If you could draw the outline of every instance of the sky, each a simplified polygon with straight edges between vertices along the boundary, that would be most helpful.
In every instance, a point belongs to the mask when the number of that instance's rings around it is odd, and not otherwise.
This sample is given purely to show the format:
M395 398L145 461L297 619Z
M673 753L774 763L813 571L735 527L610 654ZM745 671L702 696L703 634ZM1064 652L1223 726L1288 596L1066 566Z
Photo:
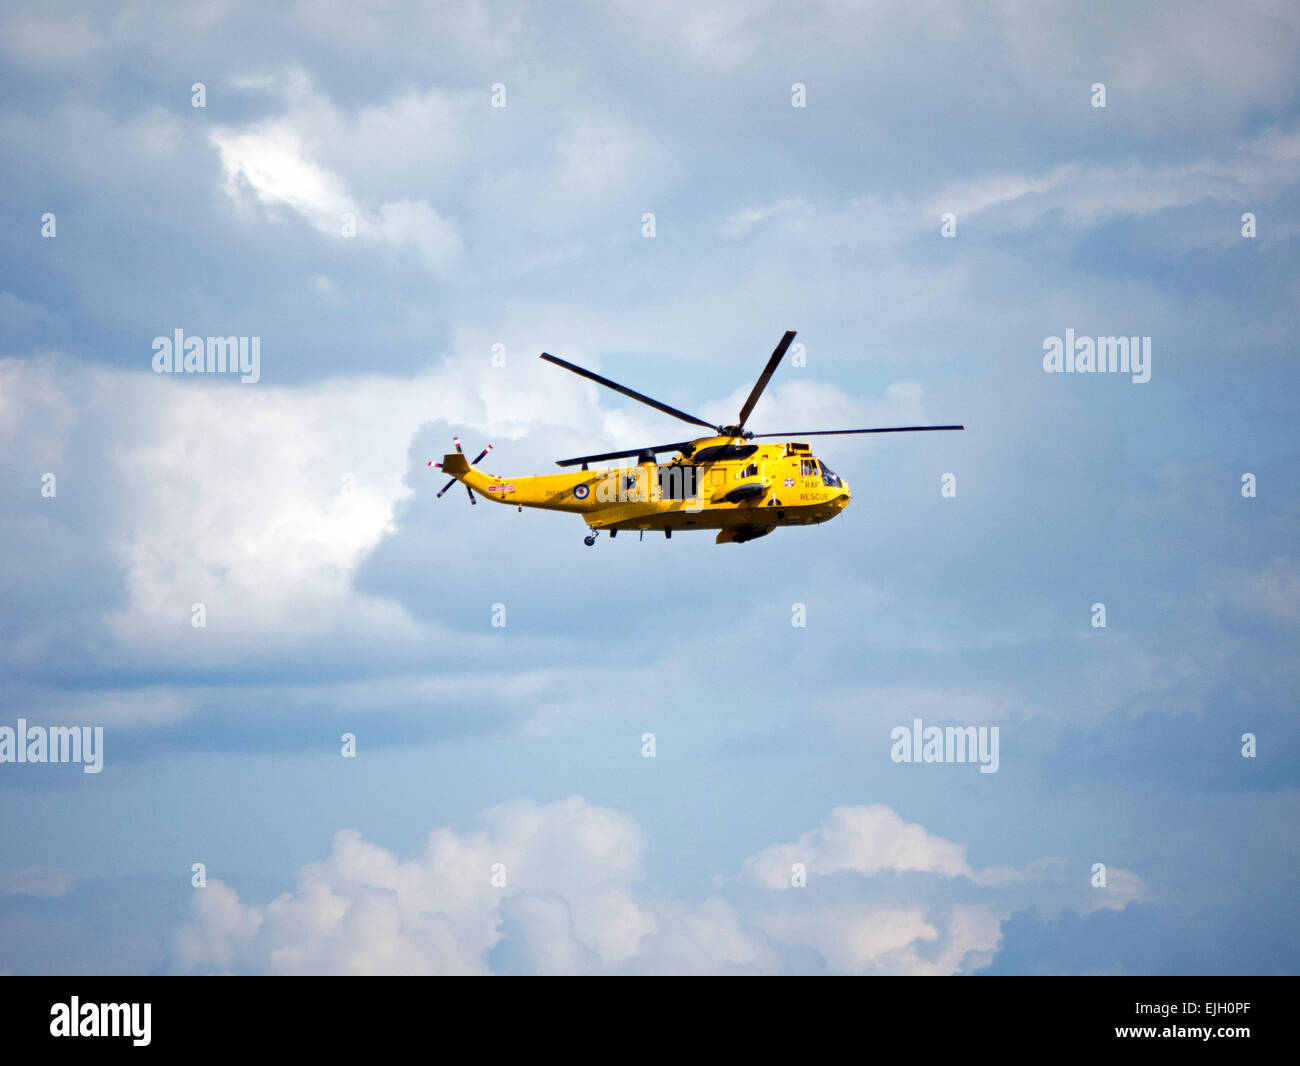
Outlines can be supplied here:
M102 765L0 761L0 973L890 974L1283 974L1300 963L1299 498L1300 10L1289 3L669 3L5 4L0 28L0 729L98 728ZM852 486L852 504L834 521L735 546L703 533L583 543L577 517L470 503L431 467L457 435L503 477L552 472L556 458L684 439L681 423L538 360L547 350L714 422L730 422L785 329L799 337L749 421L760 432L961 422L964 433L817 438L816 451ZM1149 374L1049 372L1044 352L1064 337L1149 337ZM256 374L156 373L156 339L255 337ZM894 735L916 723L998 737L998 762L900 761Z

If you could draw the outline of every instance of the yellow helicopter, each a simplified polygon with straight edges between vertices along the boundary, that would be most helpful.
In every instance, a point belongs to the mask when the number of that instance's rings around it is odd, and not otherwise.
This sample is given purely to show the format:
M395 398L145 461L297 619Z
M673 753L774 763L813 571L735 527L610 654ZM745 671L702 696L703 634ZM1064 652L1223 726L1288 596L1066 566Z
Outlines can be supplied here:
M458 481L466 486L472 504L476 493L503 504L580 514L592 532L584 538L585 545L594 546L599 532L608 529L611 539L622 530L662 530L667 538L676 529L718 529L716 543L743 543L769 534L775 527L818 524L837 516L850 502L850 486L812 453L809 445L789 438L831 435L960 430L961 425L921 426L757 434L748 431L745 423L797 333L786 331L740 411L736 425L716 426L545 352L541 358L688 423L708 428L711 434L694 440L558 460L558 467L580 466L580 470L556 474L509 478L490 475L474 467L493 449L490 444L472 461L466 458L456 437L454 451L435 464L452 478L437 495L441 496ZM589 464L634 457L637 465L591 470ZM658 463L658 454L677 452L670 463ZM786 438L782 443L750 443L770 438Z

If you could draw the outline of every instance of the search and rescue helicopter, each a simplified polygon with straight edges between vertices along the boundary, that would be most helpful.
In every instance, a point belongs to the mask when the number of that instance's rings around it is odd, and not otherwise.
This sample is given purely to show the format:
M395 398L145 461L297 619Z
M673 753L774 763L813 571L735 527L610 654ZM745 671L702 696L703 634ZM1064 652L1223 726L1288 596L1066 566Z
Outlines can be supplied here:
M608 530L611 538L623 530L661 530L670 538L674 529L718 529L716 543L743 543L769 534L775 527L817 524L837 516L850 502L850 486L796 438L830 435L962 430L962 425L918 426L755 434L745 428L750 415L796 334L786 331L732 425L714 425L546 352L539 357L685 422L710 429L709 435L686 441L558 460L558 467L580 466L580 470L556 474L507 478L490 475L474 468L492 449L491 444L470 462L455 437L455 450L436 465L452 478L438 494L439 498L459 480L475 503L475 492L497 503L581 514L591 531L583 542L592 547L600 530ZM591 470L589 464L634 457L637 465ZM669 463L658 463L658 454L678 453ZM780 437L781 443L750 443Z

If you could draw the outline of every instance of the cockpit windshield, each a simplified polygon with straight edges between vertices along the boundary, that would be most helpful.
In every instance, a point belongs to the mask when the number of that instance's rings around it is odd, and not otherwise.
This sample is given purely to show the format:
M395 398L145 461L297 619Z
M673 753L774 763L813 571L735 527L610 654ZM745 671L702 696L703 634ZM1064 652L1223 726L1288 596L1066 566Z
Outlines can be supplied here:
M833 487L842 487L842 483L840 477L833 472L822 460L820 463L823 485Z

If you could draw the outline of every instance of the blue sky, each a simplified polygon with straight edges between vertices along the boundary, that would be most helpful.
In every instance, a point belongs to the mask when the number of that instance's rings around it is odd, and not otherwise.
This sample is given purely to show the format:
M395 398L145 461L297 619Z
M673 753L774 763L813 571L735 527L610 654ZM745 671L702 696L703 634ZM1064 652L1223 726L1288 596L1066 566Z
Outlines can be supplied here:
M1300 17L1289 4L892 4L420 5L298 5L278 13L239 2L215 8L8 5L0 38L0 480L0 723L102 726L105 768L0 764L0 972L277 972L1292 973L1297 963L1297 631L1300 627L1296 332L1300 317ZM798 329L805 364L787 359L750 420L756 430L964 422L965 433L821 440L817 451L853 486L853 504L828 525L720 547L706 534L582 545L578 519L469 503L426 466L458 435L504 476L544 472L561 456L683 439L681 424L540 362L547 349L714 421L730 421L784 329ZM152 341L186 334L260 337L259 382L152 373ZM890 730L913 722L999 728L1000 768L891 762ZM1066 333L1151 337L1151 378L1044 373L1044 340Z

